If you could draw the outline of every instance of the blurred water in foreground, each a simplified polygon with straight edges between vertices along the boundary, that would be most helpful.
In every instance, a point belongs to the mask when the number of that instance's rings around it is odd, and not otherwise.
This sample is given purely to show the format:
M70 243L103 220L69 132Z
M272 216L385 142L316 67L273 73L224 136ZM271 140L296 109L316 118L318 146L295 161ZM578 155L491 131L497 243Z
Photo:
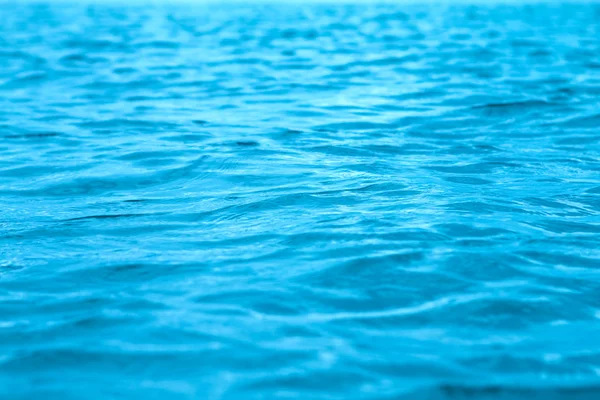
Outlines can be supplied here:
M304 5L30 5L0 4L0 397L8 399L538 399L600 399L600 4L496 6Z

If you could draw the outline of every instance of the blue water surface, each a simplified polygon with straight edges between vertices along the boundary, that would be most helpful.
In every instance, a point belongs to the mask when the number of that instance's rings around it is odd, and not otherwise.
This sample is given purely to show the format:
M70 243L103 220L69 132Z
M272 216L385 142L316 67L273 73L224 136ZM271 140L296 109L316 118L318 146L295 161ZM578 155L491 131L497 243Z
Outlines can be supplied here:
M600 4L589 3L418 5L149 3L26 3L16 1L0 4L0 399L308 399L600 399Z

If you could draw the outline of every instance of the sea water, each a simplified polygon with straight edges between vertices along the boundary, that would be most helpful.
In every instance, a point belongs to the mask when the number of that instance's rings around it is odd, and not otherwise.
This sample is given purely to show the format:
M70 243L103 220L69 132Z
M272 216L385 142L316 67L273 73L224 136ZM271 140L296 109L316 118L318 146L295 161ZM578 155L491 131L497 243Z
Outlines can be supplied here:
M593 3L372 4L230 3L101 3L2 3L0 9L0 396L4 399L535 399L599 399L600 395L600 6Z

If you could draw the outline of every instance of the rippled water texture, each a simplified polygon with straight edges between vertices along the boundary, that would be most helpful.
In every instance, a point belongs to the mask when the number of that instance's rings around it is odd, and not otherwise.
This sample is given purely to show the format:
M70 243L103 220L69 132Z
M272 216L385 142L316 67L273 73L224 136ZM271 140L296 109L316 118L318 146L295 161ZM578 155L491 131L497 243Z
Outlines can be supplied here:
M0 397L8 399L488 399L600 399L600 5L411 6L389 5L27 5L16 2L0 5Z

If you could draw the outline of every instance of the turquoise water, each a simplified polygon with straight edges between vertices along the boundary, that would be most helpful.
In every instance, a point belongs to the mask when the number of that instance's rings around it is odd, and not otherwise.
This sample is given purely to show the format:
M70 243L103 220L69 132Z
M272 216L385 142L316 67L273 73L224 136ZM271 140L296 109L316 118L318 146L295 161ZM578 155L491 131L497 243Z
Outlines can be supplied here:
M0 398L11 399L599 399L600 390L600 4L484 5L216 5L204 4L96 5L3 3L0 10Z

